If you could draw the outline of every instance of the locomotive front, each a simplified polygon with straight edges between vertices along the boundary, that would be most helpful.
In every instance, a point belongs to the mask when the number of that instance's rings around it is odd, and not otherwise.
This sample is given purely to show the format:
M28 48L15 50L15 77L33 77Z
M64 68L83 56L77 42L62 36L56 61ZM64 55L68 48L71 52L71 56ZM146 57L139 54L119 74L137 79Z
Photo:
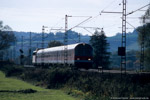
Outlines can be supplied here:
M93 61L93 51L92 47L88 44L83 43L78 45L75 47L75 66L78 68L83 68L88 69L92 67Z

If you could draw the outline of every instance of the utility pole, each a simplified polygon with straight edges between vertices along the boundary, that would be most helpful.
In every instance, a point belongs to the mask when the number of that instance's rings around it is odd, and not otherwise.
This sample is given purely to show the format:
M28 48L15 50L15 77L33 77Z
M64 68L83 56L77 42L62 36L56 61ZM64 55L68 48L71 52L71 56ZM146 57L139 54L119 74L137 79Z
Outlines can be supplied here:
M64 43L64 64L67 65L68 57L68 50L67 52L68 46L67 47L68 43L68 15L65 15L65 30Z
M142 36L141 49L140 64L140 72L142 72L144 68L144 43L145 33L143 33ZM144 28L145 30L145 25Z
M141 47L141 51L140 62L140 72L142 72L144 68L144 45L145 33L146 29L145 31L146 27L146 24L144 23L143 27L144 25L144 29L142 35ZM145 16L144 19L145 21Z
M122 43L121 44L123 55L121 55L121 73L122 75L122 71L124 67L125 73L126 75L126 0L123 0L123 6L122 19Z
M31 33L30 31L30 35L29 46L29 65L31 65L31 50L32 52L31 48L32 42L31 37Z
M42 56L41 54L42 57L41 58L42 66L44 66L44 34L45 28L46 27L42 26Z

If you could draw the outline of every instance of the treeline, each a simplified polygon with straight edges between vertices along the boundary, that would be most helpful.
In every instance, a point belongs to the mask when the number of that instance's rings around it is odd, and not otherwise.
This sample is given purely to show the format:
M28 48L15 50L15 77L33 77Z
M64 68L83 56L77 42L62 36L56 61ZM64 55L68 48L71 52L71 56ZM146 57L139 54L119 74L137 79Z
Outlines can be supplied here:
M14 31L14 33L16 37L18 42L21 42L22 38L22 35L24 37L24 41L29 42L30 37L30 33L31 33L31 38L34 43L36 41L41 42L42 38L42 33L29 32L18 32ZM44 40L47 41L56 40L63 41L64 37L64 32L57 32L55 33L52 32L48 33L44 33ZM78 42L79 35L82 39L82 37L85 38L89 38L89 36L87 35L83 35L80 33L73 31L69 30L71 31L68 31L68 38L69 40L73 40L74 38L74 41L68 41L69 43L74 42Z

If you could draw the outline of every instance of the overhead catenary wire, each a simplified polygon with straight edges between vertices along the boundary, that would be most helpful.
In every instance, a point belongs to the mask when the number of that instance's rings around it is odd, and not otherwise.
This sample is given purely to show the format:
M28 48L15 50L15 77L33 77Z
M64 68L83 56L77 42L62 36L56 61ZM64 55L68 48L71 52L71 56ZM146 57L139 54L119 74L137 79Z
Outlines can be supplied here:
M111 2L105 7L100 11L102 11L109 7L114 3L116 3L114 2L118 0L114 0Z
M99 17L100 15L101 17L101 12L98 13L100 14L98 14L90 19L91 20L86 21L84 24L89 22ZM103 7L105 8L100 11L102 11L109 7L111 6L109 5L111 5L115 2L113 1L117 1L118 0L114 0L110 3L105 7Z
M91 15L90 17L81 22L73 27L68 30L71 30L77 27L87 21L93 17Z
M52 27L52 28L59 24L59 23L65 19L66 18L62 18L53 26Z
M150 3L146 5L141 7L140 8L130 12L125 15L127 16L136 12L148 6L150 6Z

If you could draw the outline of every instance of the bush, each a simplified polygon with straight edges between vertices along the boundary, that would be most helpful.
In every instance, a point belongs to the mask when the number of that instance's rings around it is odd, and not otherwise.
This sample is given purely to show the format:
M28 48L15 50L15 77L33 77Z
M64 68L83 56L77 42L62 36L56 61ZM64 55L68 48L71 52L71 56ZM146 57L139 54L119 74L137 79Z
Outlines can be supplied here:
M62 88L69 80L73 75L73 72L68 68L55 68L51 70L49 70L48 75L48 88Z
M21 75L24 70L23 66L10 65L6 65L2 67L1 66L1 70L5 73L6 77L14 76L18 76Z

